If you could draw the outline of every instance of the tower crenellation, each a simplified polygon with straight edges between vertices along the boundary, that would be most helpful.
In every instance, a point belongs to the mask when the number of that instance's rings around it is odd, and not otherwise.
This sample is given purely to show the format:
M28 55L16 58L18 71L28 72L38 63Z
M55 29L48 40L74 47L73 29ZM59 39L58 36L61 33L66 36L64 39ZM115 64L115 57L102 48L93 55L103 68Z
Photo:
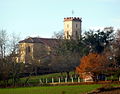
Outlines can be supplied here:
M68 17L63 19L65 20L63 21L82 21L82 18L78 17Z

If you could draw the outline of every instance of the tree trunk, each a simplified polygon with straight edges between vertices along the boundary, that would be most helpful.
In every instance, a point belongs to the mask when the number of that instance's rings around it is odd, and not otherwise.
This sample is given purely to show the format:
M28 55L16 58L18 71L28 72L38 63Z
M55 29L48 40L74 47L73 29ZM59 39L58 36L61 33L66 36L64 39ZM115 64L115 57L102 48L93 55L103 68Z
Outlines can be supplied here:
M28 83L28 81L30 78L32 74L32 72L31 72L25 81L24 86Z
M69 72L66 72L68 80L69 78L70 80L70 77Z
M63 72L61 72L61 76L63 77Z

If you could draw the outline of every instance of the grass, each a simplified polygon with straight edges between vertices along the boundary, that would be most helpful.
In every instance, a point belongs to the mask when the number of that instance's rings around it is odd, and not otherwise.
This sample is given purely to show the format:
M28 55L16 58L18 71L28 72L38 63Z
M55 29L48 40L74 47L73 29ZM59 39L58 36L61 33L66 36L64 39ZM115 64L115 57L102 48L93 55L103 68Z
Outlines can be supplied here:
M44 83L47 77L49 83L50 82L51 82L52 77L57 79L56 80L58 83L58 77L66 77L66 73L61 73L63 74L59 73L52 73L54 74L49 74L37 76L31 76L28 82L29 83L30 83L34 82L32 83L37 82L38 83L41 78L43 82L44 79ZM20 83L24 83L27 78L28 77L25 77L20 79ZM74 75L74 72L70 72L70 75ZM54 80L55 80L55 79L54 78Z
M40 79L45 83L46 77L48 81L49 82L53 82L51 81L53 76L55 82L58 82L58 78L61 77L66 77L66 73L64 72L65 73L60 74L62 73L55 73L43 75L37 76L31 76L29 80L28 79L28 83L39 83ZM118 81L118 77L114 75L113 77L109 76L108 78L107 76L107 80L112 81L110 80ZM27 77L22 78L20 79L20 83L24 83ZM76 78L74 78L74 82L77 82L78 79ZM70 72L70 75L74 75L74 72ZM65 79L61 79L61 82L64 82ZM71 80L68 81L71 82ZM82 80L81 78L80 80Z
M59 77L64 76L65 78L66 74L64 71L64 73L60 74L62 73L55 73L49 74L38 76L34 76L30 77L33 79L40 78L44 78L42 79L46 78ZM73 75L74 73L75 72L70 72L70 75Z
M65 73L60 74L62 73L55 73L43 75L37 76L30 76L29 81L28 79L28 83L32 84L36 83L40 83L39 82L40 79L45 82L45 81L47 77L48 82L51 82L52 77L55 78L57 78L55 79L57 80L53 79L58 82L58 77L66 77L66 73L64 72ZM16 83L24 84L26 80L28 77L23 77L25 78L20 78L20 80ZM7 82L10 84L12 84L12 80L11 79ZM0 85L4 84L4 82L2 81L0 81ZM70 75L74 75L74 72L70 72Z
M97 88L101 87L101 85L97 84L93 84L95 85L82 85L68 86L58 86L44 87L31 87L17 88L8 88L0 89L0 94L79 94L91 91Z

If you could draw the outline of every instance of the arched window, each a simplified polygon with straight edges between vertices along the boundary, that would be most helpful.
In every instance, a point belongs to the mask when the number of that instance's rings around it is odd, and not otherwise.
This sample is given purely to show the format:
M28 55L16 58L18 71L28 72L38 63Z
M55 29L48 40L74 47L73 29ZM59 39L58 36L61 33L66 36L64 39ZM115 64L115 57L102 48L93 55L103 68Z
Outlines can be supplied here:
M78 25L76 23L76 29Z
M26 54L30 53L31 51L30 46L26 47Z
M67 30L67 38L69 38L69 32Z
M76 30L75 34L76 38L78 36L78 32Z
M67 28L69 28L69 24L67 24Z
M30 46L28 46L28 53L30 53Z

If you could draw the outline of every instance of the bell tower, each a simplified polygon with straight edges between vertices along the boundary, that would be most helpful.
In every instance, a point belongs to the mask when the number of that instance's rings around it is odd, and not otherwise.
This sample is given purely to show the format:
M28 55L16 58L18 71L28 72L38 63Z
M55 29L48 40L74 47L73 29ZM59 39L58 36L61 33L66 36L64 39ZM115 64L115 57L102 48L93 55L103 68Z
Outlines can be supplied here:
M72 39L70 38L75 39L77 39L81 37L81 31L82 33L81 28L82 19L78 17L66 17L68 18L64 18L64 38L67 39Z

